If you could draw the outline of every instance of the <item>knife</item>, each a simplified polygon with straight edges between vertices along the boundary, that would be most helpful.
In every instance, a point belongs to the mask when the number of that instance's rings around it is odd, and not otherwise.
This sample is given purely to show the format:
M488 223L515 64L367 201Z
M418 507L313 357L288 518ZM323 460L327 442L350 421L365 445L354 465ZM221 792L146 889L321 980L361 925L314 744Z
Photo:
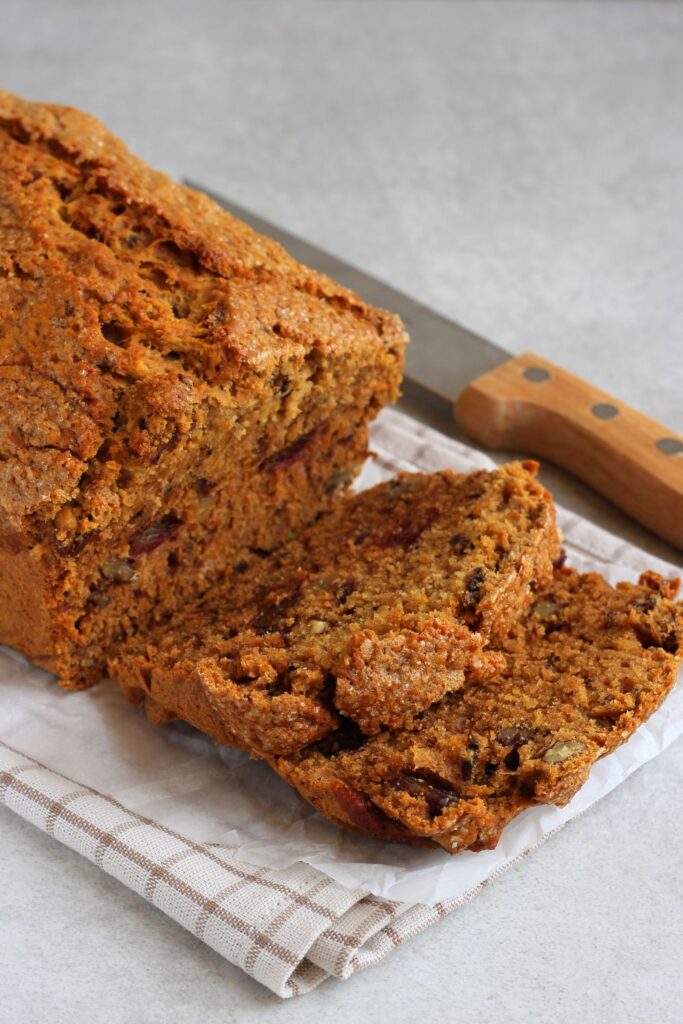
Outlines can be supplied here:
M258 231L280 242L295 259L324 273L361 296L367 302L399 314L414 342L407 349L404 395L419 405L428 402L441 420L453 418L467 435L486 447L526 452L555 463L579 478L652 531L679 548L683 548L683 437L532 352L512 358L505 350L361 270L189 180L188 185L208 195L223 208ZM419 345L419 339L429 339L429 344Z

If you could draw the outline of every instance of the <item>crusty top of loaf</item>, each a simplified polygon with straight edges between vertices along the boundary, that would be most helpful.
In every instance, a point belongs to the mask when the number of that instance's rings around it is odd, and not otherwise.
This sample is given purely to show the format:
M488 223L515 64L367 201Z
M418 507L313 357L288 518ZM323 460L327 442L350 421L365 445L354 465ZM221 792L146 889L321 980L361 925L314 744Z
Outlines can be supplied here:
M398 318L368 306L351 292L296 262L279 246L228 214L205 196L173 182L138 159L95 118L68 107L31 103L0 91L0 402L0 490L3 510L12 522L39 509L45 514L72 498L84 473L110 436L117 414L127 401L152 418L162 410L187 408L208 388L221 403L251 404L277 386L279 368L309 361L315 365L334 351L399 357L407 337Z

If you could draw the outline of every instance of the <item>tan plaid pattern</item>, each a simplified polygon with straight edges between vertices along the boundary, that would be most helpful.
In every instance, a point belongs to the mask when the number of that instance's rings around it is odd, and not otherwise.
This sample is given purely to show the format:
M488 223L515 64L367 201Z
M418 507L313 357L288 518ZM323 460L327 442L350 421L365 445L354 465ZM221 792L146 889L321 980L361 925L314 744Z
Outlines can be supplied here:
M21 816L94 863L148 900L230 961L283 998L306 993L328 977L347 978L356 971L375 964L398 945L445 915L452 907L447 904L430 907L395 903L343 887L312 867L301 863L281 872L251 867L234 858L229 848L198 844L152 821L133 814L115 800L69 780L0 742L0 800Z
M0 800L17 813L91 861L135 891L282 998L306 993L330 976L342 979L377 963L392 950L473 897L496 873L458 898L432 906L394 902L342 886L312 866L300 863L280 871L254 867L236 858L229 847L197 843L156 822L132 813L113 799L69 779L0 742ZM390 409L382 414L373 431L373 446L377 453L377 466L388 470L434 470L449 466L463 472L488 463L484 456L426 428ZM650 565L669 575L672 569L580 519L560 510L558 518L575 566L584 558L607 573L616 563L637 572Z

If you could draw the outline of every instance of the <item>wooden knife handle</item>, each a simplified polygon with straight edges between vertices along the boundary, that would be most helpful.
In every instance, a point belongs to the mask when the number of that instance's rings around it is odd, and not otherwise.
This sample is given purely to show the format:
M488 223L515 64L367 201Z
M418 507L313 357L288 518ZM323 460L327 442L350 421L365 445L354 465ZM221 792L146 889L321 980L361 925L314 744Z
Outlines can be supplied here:
M533 353L524 353L475 380L458 398L453 408L457 424L476 441L490 447L518 450L549 460L582 479L624 511L674 545L683 548L683 438L649 418Z

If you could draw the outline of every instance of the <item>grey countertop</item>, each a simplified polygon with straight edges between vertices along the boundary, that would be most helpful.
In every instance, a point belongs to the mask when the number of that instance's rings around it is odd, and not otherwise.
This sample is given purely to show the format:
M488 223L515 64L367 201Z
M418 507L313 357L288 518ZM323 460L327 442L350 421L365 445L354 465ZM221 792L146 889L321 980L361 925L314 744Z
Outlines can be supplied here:
M460 2L400 0L125 2L5 2L0 5L0 86L33 98L72 103L96 113L145 159L178 177L192 177L378 276L516 352L530 347L683 432L683 4L663 2ZM0 810L0 1022L180 1022L249 1021L262 1016L299 1022L373 1018L401 1023L418 1018L562 1023L580 1019L668 1024L680 1019L683 924L680 881L683 742L679 742L461 910L347 984L330 982L298 1001L283 1004L136 896L5 809ZM567 477L549 474L563 501L663 556L678 557Z

